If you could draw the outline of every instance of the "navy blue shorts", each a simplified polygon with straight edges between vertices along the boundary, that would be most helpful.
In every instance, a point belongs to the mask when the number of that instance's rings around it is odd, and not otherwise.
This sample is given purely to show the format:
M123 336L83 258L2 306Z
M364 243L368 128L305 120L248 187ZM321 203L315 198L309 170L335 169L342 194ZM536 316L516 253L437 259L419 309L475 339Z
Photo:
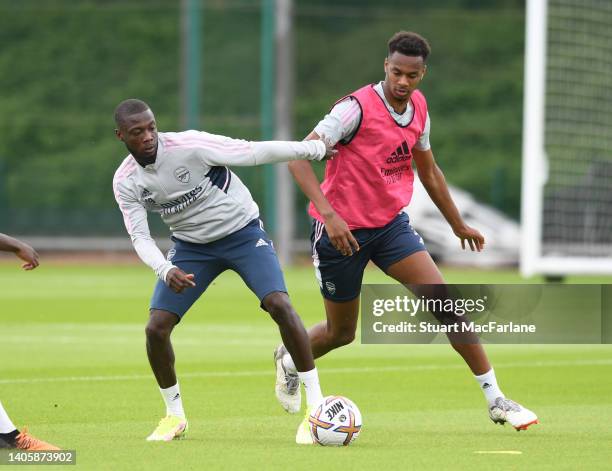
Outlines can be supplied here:
M312 253L316 276L319 282L322 295L327 299L338 302L348 301L358 297L360 293L364 270L370 260L385 272L393 264L416 252L426 250L423 240L410 224L408 215L402 211L392 221L382 228L352 230L352 234L359 243L360 249L351 256L345 256L333 247L327 235L324 225L316 219L313 223L313 230L311 236Z
M181 294L176 293L160 280L156 284L150 305L151 309L165 310L174 313L181 318L217 276L227 269L237 272L251 290L261 301L270 293L287 291L280 265L272 242L264 230L260 219L255 219L242 229L221 239L205 244L192 243L173 238L175 245L168 253L168 260L185 272L194 274L196 286L184 290Z

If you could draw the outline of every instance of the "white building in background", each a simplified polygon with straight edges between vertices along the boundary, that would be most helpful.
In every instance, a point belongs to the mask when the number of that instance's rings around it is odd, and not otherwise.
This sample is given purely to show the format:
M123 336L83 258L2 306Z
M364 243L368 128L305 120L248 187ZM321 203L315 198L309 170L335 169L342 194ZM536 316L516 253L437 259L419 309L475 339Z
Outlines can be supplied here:
M462 251L459 239L455 236L450 227L438 209L432 201L415 173L414 190L412 200L406 210L410 217L411 223L416 231L422 236L430 253L437 261L449 264L482 267L488 267L508 265L515 265L519 262L520 236L520 225L497 210L478 202L467 192L449 185L449 190L453 199L466 223L480 231L485 236L485 250L479 253L475 253L468 249Z

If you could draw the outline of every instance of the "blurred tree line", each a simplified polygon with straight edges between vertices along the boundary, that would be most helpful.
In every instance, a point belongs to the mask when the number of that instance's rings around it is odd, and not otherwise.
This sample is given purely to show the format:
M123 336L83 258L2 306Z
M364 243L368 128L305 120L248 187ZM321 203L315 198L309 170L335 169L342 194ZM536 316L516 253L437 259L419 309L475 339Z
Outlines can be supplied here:
M181 71L180 26L180 1L163 0L20 0L0 0L0 222L3 232L51 234L123 234L123 227L111 190L113 172L127 153L114 136L112 113L118 101L137 96L152 105L161 130L179 130ZM431 140L434 153L449 182L472 192L479 200L492 204L516 219L519 215L524 13L522 0L451 0L425 1L365 0L350 1L296 0L295 31L296 68L295 127L297 139L305 136L338 98L369 82L381 81L387 40L396 30L415 30L430 40L432 51L422 89L428 99L432 124ZM247 139L260 138L260 1L206 0L203 8L201 129ZM238 169L258 202L263 204L263 169ZM305 201L300 197L297 203L300 214L304 214ZM150 218L156 232L161 227L156 218ZM305 215L300 222L300 231L307 226Z

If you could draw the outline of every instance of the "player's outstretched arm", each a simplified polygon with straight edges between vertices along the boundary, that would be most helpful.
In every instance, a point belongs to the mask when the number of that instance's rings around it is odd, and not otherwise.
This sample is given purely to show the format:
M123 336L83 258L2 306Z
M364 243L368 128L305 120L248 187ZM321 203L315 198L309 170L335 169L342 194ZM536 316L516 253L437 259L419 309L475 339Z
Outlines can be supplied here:
M431 198L450 225L453 231L461 241L462 248L465 249L466 241L472 251L480 251L484 248L485 240L481 233L465 223L452 199L444 176L441 170L436 163L431 149L424 151L414 148L413 155L420 180Z
M337 152L333 147L324 142L309 142L279 141L263 141L261 142L251 142L253 153L253 165L259 165L267 163L271 163L286 162L300 160L315 160L319 161L334 157Z
M186 131L180 139L186 140L197 152L203 163L212 166L253 166L286 162L297 160L314 160L321 161L332 157L338 152L330 145L321 141L248 141L197 131Z
M314 205L319 213L323 217L326 230L329 238L333 246L341 253L346 256L352 255L353 251L359 251L359 244L351 233L347 224L335 211L320 189L320 184L316 175L310 163L306 161L294 161L289 163L289 169L298 185L306 196ZM318 140L320 138L314 131L306 137L306 140ZM329 148L330 143L322 139Z
M24 242L4 234L0 234L0 251L12 252L26 263L21 266L25 270L31 270L35 268L39 265L39 255L32 247Z

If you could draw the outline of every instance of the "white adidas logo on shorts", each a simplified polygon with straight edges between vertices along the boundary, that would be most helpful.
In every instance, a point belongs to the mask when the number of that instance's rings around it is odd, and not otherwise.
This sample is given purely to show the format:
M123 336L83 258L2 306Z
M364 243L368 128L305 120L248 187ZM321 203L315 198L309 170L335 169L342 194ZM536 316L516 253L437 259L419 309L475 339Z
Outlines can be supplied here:
M268 246L269 245L266 241L261 238L260 238L256 244L256 247L264 246Z

